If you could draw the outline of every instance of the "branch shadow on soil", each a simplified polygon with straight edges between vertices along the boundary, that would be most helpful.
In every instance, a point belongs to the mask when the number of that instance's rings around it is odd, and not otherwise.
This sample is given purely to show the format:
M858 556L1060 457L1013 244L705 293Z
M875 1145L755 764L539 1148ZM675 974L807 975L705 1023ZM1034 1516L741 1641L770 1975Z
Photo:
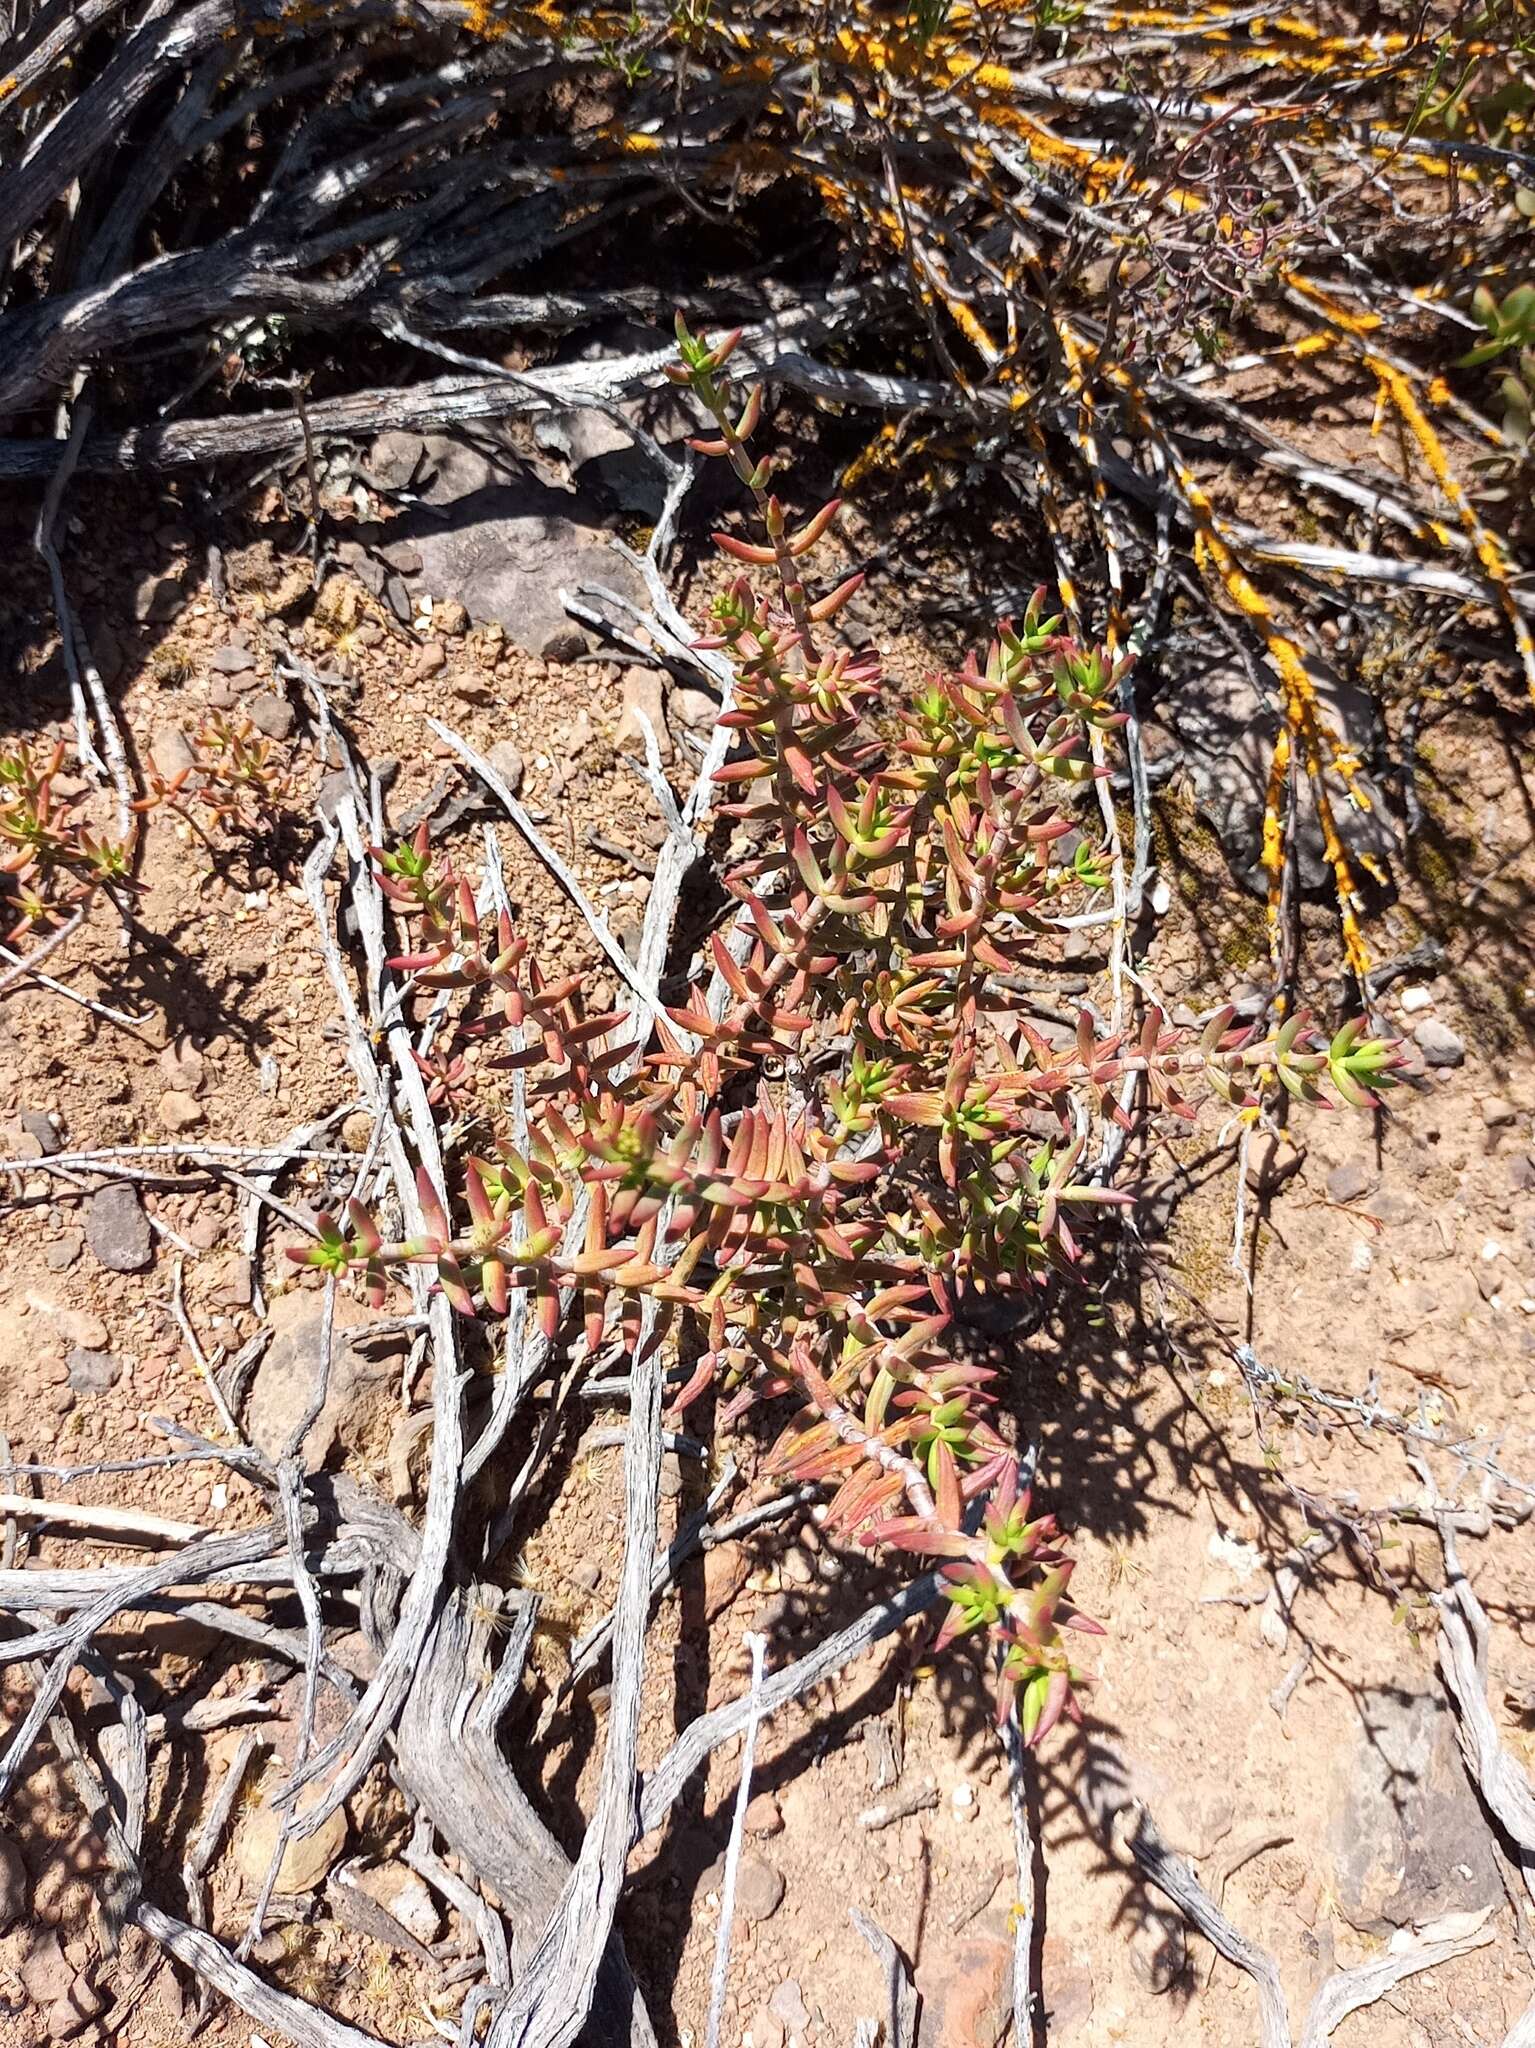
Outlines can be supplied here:
M1111 1291L1112 1313L1096 1323L1083 1319L1080 1302L1057 1304L1031 1328L966 1327L973 1353L1001 1375L1002 1405L1041 1446L1036 1503L1115 1550L1132 1546L1169 1515L1187 1520L1207 1511L1218 1527L1258 1521L1260 1545L1275 1562L1306 1532L1306 1517L1266 1459L1263 1440L1245 1410L1222 1411L1201 1370L1225 1356L1217 1344L1180 1328L1175 1345L1160 1314L1141 1300L1141 1267L1134 1263L1120 1273ZM1110 1926L1134 1936L1152 1971L1167 1966L1169 1909L1112 1842L1109 1820L1132 1796L1137 1741L1089 1698L1087 1719L1031 1761L1040 1832L1055 1847L1079 1839L1093 1845L1093 1869L1121 1886ZM644 1927L632 1944L654 2013L672 2013L693 1901L728 1837L734 1782L714 1797L696 1778L631 1885L628 1913ZM852 1667L810 1703L792 1737L757 1764L754 1789L782 1792L833 1753L859 1742L869 1725L894 1712L926 1656L937 1620L930 1614L882 1656ZM989 1677L971 1643L938 1658L924 1678L939 1706L944 1740L966 1770L991 1774L1000 1766ZM855 1565L829 1585L816 1585L779 1610L771 1661L780 1665L864 1610L883 1590L878 1569ZM1372 1703L1381 1699L1309 1638L1304 1615L1291 1611L1291 1646L1353 1701L1362 1739L1380 1748ZM1334 1586L1369 1581L1367 1561L1343 1544L1308 1573L1309 1598L1325 1600ZM1388 1795L1402 1812L1421 1791L1414 1780L1387 1769ZM1196 1972L1184 1966L1169 1989L1184 2003L1196 1996ZM789 1538L785 1533L760 1552L781 1559ZM1050 1923L1047 1885L1038 1928L1041 1941ZM702 1588L701 1563L682 1579Z

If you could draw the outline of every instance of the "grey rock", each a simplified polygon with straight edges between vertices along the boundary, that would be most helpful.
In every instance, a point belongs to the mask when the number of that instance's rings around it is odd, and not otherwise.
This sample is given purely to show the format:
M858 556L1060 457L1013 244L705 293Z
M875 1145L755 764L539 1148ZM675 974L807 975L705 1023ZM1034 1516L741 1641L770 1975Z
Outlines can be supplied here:
M1384 1687L1367 1689L1359 1696L1360 1728L1356 1741L1336 1758L1337 1794L1332 1833L1335 1890L1344 1916L1361 1932L1387 1935L1395 1928L1457 1912L1476 1911L1503 1896L1492 1841L1457 1750L1451 1714L1437 1694Z
M321 818L327 822L334 823L341 807L351 793L351 781L344 769L336 769L326 774L321 780L316 796L316 808Z
M69 1385L74 1392L93 1394L105 1392L116 1384L123 1371L122 1360L110 1352L77 1347L68 1352L67 1363Z
M155 770L168 782L173 782L178 775L191 772L195 765L195 754L185 735L177 728L162 728L152 737L150 748L150 759Z
M496 741L487 754L487 760L514 796L519 793L525 776L525 762L520 752L509 740Z
M1432 1067L1449 1068L1459 1067L1464 1061L1466 1049L1462 1039L1444 1024L1433 1018L1425 1018L1414 1029L1413 1036L1427 1065Z
M803 2033L811 2026L812 2016L805 2003L799 1982L791 1979L780 1983L770 1997L769 2009L792 2032Z
M1371 1184L1372 1175L1361 1162L1353 1161L1341 1164L1330 1171L1327 1180L1327 1190L1330 1200L1339 1203L1349 1203L1357 1200L1366 1193Z
M706 691L697 688L674 685L670 693L670 710L680 723L690 729L710 729L719 716L721 708L719 700Z
M253 670L255 658L249 647L239 642L232 642L217 650L210 659L209 667L212 671L226 675L238 675Z
M615 419L590 407L541 417L533 430L536 443L547 452L560 457L578 488L594 490L619 510L655 518L664 503L665 480L659 468ZM620 417L651 434L663 446L677 452L677 444L698 430L676 393L658 379L659 390L620 406ZM586 339L562 359L600 360L657 350L665 341L656 331L633 322L615 322L598 341Z
M346 569L375 599L383 596L387 572L384 564L358 541L345 541L337 548L337 558Z
M477 429L472 437L437 432L422 437L425 463L416 480L416 493L425 503L438 507L453 507L464 498L481 491L519 484L526 478L526 468L518 454L500 438L494 425ZM406 533L403 518L390 526L391 542L398 544L416 537ZM434 596L447 594L430 585Z
M149 1223L136 1189L128 1182L114 1182L97 1190L87 1201L85 1215L86 1238L92 1252L102 1266L115 1272L139 1272L152 1262L153 1244Z
M426 464L426 443L420 434L391 428L380 434L370 448L367 460L368 472L385 490L403 490L411 486Z
M747 1922L756 1923L770 1918L781 1905L786 1890L784 1876L764 1858L748 1850L741 1858L737 1869L736 1898L737 1909Z
M141 623L165 623L176 616L184 600L184 591L179 578L150 574L141 578L135 587L132 605L134 618Z
M15 1121L38 1143L43 1156L53 1156L62 1151L62 1143L58 1131L51 1118L43 1111L22 1110Z
M84 1245L84 1235L79 1229L67 1229L60 1232L47 1246L45 1252L45 1262L49 1270L56 1273L69 1270L79 1259Z
M251 700L249 714L258 731L266 737L282 741L291 735L295 721L295 714L292 706L285 697L275 692L262 692Z
M308 1408L322 1366L324 1323L323 1309L313 1295L294 1293L272 1303L270 1319L275 1335L257 1368L247 1403L246 1420L250 1440L271 1458L280 1455ZM391 1379L396 1369L393 1360L368 1356L354 1340L361 1332L338 1325L333 1337L327 1396L319 1417L309 1434L303 1451L308 1470L318 1470L338 1437L362 1422L371 1389Z
M761 1633L770 1634L782 1628L792 1628L798 1616L797 1602L789 1593L781 1591L771 1595L761 1604L753 1618L752 1627Z
M1260 858L1268 776L1279 725L1278 715L1255 687L1242 663L1225 660L1181 669L1176 681L1177 733L1199 805L1218 836L1238 879L1257 894L1267 886ZM1318 660L1307 662L1327 724L1355 756L1370 761L1384 737L1379 711L1371 698ZM1366 773L1359 774L1358 787L1373 801L1367 813L1344 801L1335 777L1331 788L1333 815L1340 837L1352 855L1368 854L1384 864L1397 850L1396 836L1379 790ZM1302 885L1309 890L1327 885L1331 875L1310 782L1302 776L1296 853Z
M1510 1162L1509 1173L1511 1186L1515 1192L1529 1192L1535 1189L1535 1158L1528 1153L1519 1155Z
M472 479L476 473L472 463L456 461L439 470L429 501L449 508L447 519L408 513L392 525L396 541L387 552L398 568L397 544L408 543L420 558L420 580L433 596L457 601L474 619L498 622L514 644L552 659L566 659L585 650L585 639L571 625L558 593L585 580L605 583L638 600L641 595L634 572L612 551L601 528L580 518L577 500L522 480ZM442 494L448 483L460 486Z
M29 1881L26 1866L19 1849L8 1834L0 1832L0 1933L13 1926L27 1912Z
M553 663L568 665L577 662L588 650L588 641L582 630L567 621L545 636L537 649L545 659Z

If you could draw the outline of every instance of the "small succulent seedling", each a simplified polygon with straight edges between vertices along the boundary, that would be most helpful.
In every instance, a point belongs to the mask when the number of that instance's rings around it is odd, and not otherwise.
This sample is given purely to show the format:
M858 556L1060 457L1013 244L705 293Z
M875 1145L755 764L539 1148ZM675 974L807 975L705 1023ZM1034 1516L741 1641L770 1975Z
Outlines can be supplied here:
M0 873L7 878L8 944L32 929L54 924L81 908L95 891L133 887L133 838L114 838L95 833L78 817L79 795L61 796L55 786L66 757L62 741L51 747L23 744L0 754Z
M249 718L230 719L220 712L206 717L191 740L192 762L170 778L152 770L148 795L136 808L147 809L162 804L175 811L205 838L204 823L230 834L253 840L270 834L280 820L294 792L290 771L272 742L258 731Z

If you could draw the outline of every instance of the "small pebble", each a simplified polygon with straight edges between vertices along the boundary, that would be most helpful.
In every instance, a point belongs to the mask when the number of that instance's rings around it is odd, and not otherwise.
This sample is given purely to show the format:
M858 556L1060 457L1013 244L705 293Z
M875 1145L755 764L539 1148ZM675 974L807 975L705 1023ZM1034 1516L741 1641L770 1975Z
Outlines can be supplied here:
M812 2024L812 2015L806 2004L799 1981L790 1979L780 1983L774 1991L769 2001L769 2009L792 2033L805 2034Z
M1355 1201L1368 1190L1372 1178L1368 1170L1360 1163L1356 1161L1342 1164L1332 1169L1328 1176L1327 1189L1331 1201L1345 1204Z
M365 1151L370 1141L374 1126L374 1119L368 1111L358 1109L352 1112L343 1120L341 1127L342 1144L350 1151L360 1153Z
M1413 1035L1427 1065L1438 1068L1451 1068L1460 1066L1464 1062L1466 1047L1459 1036L1438 1020L1429 1018L1417 1024Z
M1403 988L1400 998L1401 1008L1408 1014L1417 1014L1431 1007L1433 1002L1432 993L1426 986L1416 985Z
M489 763L514 796L520 792L525 773L525 764L520 751L508 741L502 740L495 743L490 749L487 756Z
M77 1393L97 1394L107 1391L116 1384L123 1371L122 1361L112 1353L76 1348L69 1353L67 1364L70 1389Z
M1481 1104L1482 1121L1488 1129L1512 1126L1517 1121L1517 1112L1513 1104L1501 1097L1495 1095L1484 1098Z
M150 759L155 770L167 783L174 782L179 775L190 772L195 765L194 753L184 734L177 728L165 728L155 733L150 743Z
M106 1269L121 1272L137 1271L151 1264L153 1245L149 1224L136 1189L129 1183L117 1181L97 1190L86 1203L85 1235L94 1255Z
M771 1792L758 1792L749 1801L745 1818L746 1832L758 1838L773 1838L784 1830L783 1816L776 1796Z
M765 1859L751 1852L742 1855L737 1871L736 1900L738 1911L749 1924L769 1919L780 1908L785 1892L785 1881L781 1873Z
M158 1065L168 1087L194 1095L200 1093L205 1081L205 1063L202 1055L189 1038L182 1036L165 1047L159 1055Z
M293 708L286 698L274 692L261 692L250 701L249 714L252 722L263 736L277 740L286 739L292 732L296 720Z
M198 1127L204 1120L203 1111L193 1096L184 1090L171 1089L164 1092L159 1099L158 1114L161 1127L174 1135Z
M814 1582L816 1574L813 1560L797 1545L790 1548L783 1558L781 1569L785 1578L795 1585L808 1586Z
M1297 1172L1305 1155L1288 1137L1268 1131L1259 1131L1253 1136L1248 1149L1247 1179L1254 1192L1264 1195L1272 1194Z

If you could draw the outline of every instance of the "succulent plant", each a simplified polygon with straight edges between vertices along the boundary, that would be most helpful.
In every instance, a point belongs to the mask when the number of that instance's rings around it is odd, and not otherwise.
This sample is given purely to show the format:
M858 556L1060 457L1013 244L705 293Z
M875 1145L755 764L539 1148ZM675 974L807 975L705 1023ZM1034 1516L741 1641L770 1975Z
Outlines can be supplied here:
M1068 1033L1032 1017L1017 971L1103 891L1108 855L1085 843L1073 795L1100 775L1090 740L1117 730L1123 664L1063 633L1041 590L980 656L907 690L888 682L875 655L839 648L830 629L860 578L813 596L804 564L836 520L835 502L795 520L770 490L770 464L751 448L764 404L759 386L738 397L725 374L736 337L709 345L679 323L675 376L713 424L695 446L729 460L755 506L761 538L717 537L742 572L715 600L705 645L729 653L737 681L726 723L740 744L718 779L752 850L724 879L739 908L708 949L716 983L663 1014L648 1044L626 1039L624 1013L584 1014L577 978L547 981L506 917L482 929L471 884L420 830L408 844L374 851L381 888L414 937L391 965L433 990L464 990L485 1049L471 1068L444 1041L431 1072L440 1098L472 1111L476 1077L502 1066L523 1070L527 1141L484 1104L482 1153L463 1163L460 1223L421 1176L425 1235L392 1243L358 1202L289 1257L326 1273L354 1273L380 1299L392 1268L427 1264L460 1312L500 1314L525 1289L550 1340L574 1310L594 1351L614 1314L632 1337L643 1296L700 1331L703 1351L676 1407L718 1385L726 1416L783 1397L794 1409L769 1458L774 1471L834 1488L826 1526L873 1547L938 1559L950 1599L943 1640L984 1630L995 1648L1001 1709L1015 1700L1029 1741L1078 1706L1072 1636L1097 1627L1070 1602L1070 1566L1051 1516L1034 1517L989 1371L954 1338L967 1299L1023 1294L1077 1267L1082 1219L1130 1200L1095 1170L1093 1136L1155 1108L1191 1117L1200 1094L1253 1121L1278 1097L1366 1106L1393 1079L1396 1051L1356 1021L1325 1039L1299 1014L1268 1034L1220 1012L1201 1032L1176 1031L1152 1008L1134 1031L1110 1031L1086 1008Z

